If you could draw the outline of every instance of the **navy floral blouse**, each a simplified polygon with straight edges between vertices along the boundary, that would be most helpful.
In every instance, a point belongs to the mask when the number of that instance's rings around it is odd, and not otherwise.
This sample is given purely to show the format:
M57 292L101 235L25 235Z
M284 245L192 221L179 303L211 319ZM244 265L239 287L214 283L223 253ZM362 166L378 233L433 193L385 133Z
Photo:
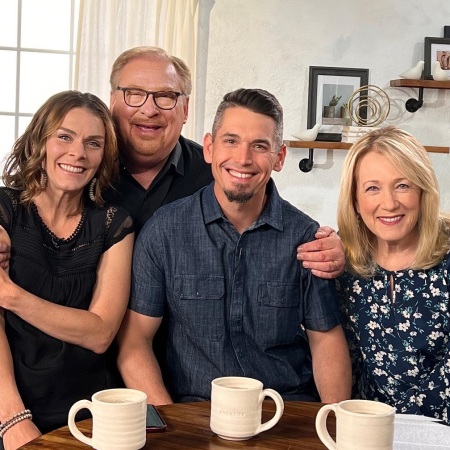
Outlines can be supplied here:
M353 368L353 397L380 401L396 407L398 413L419 414L442 419L449 425L450 371L450 353L449 272L450 258L448 254L443 261L433 268L425 270L388 271L380 268L373 278L362 278L346 272L338 279L337 286L343 327L349 344Z

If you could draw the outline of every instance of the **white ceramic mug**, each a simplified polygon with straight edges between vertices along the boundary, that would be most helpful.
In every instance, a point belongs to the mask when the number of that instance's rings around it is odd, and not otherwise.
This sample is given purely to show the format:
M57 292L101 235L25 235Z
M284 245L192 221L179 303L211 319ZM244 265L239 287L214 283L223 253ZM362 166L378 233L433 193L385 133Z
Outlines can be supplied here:
M284 404L282 398L279 393L271 389L263 389L263 385L259 380L243 377L223 377L212 380L211 401L211 415L210 424L211 430L223 439L234 440L245 440L271 428L278 422L282 415L284 410ZM273 418L261 425L262 404L265 397L269 397L274 400L276 407L276 411Z
M393 450L395 408L380 402L365 400L347 400L339 403L329 404L322 407L317 414L316 419L316 430L319 437L323 444L330 450L359 450L363 449L372 450ZM336 441L333 440L328 431L326 424L327 416L333 410L336 417Z
M73 436L82 442L98 450L139 450L146 444L146 421L147 397L145 393L137 390L121 388L99 391L92 396L92 401L86 400L80 400L71 407L68 417L68 426ZM85 436L78 428L75 422L75 417L78 411L85 408L89 409L93 418L92 438Z

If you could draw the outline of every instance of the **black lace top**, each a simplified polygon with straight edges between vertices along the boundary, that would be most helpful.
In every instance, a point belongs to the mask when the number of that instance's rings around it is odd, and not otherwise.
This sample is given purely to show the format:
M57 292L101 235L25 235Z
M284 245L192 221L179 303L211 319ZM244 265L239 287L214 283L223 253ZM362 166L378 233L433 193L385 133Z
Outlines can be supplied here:
M11 238L10 276L13 281L28 291L51 302L80 309L88 310L96 280L97 267L103 253L133 231L132 219L124 209L108 205L100 209L87 200L80 224L68 239L57 238L43 223L35 207L27 208L18 203L19 192L0 187L0 223L6 230ZM68 411L73 403L81 399L90 399L94 392L120 385L120 378L115 367L115 353L112 347L104 354L99 355L89 350L53 338L27 323L11 312L6 311L5 317L7 338L12 352L16 382L26 407L32 411L34 421L43 433L66 424Z

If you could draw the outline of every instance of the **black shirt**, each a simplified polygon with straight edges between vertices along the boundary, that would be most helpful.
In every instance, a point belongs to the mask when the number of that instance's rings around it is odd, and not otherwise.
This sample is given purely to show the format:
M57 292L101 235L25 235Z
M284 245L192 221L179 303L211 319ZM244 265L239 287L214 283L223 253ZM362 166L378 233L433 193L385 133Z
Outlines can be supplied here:
M133 219L137 235L144 224L158 208L175 200L191 195L201 188L211 183L213 179L210 165L204 161L202 147L198 144L181 136L166 163L153 181L148 189L143 188L128 171L121 161L119 179L114 183L113 187L104 192L103 196L107 201L120 206L128 210Z

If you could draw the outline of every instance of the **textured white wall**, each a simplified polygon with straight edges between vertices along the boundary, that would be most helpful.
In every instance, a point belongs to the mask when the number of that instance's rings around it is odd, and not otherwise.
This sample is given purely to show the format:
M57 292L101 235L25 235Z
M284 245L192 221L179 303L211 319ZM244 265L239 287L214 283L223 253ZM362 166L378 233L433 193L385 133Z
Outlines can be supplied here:
M386 123L394 124L412 133L425 145L450 146L450 90L424 90L424 107L414 114L405 111L404 104L409 97L417 97L417 89L389 88L389 80L398 78L398 74L412 66L423 57L423 42L425 36L443 37L443 25L450 25L450 2L446 0L434 0L427 2L420 0L346 0L339 2L334 0L202 0L202 6L198 78L205 93L204 130L210 130L216 109L224 93L240 87L257 87L267 89L277 96L284 108L285 118L284 139L291 139L291 134L306 128L309 66L369 68L369 82L385 89L391 99L391 112ZM315 150L313 170L306 174L298 170L298 161L308 155L308 149L288 149L288 157L282 172L273 175L282 196L323 224L336 226L336 208L341 167L346 150ZM443 209L450 211L450 156L442 154L430 154L440 183Z

